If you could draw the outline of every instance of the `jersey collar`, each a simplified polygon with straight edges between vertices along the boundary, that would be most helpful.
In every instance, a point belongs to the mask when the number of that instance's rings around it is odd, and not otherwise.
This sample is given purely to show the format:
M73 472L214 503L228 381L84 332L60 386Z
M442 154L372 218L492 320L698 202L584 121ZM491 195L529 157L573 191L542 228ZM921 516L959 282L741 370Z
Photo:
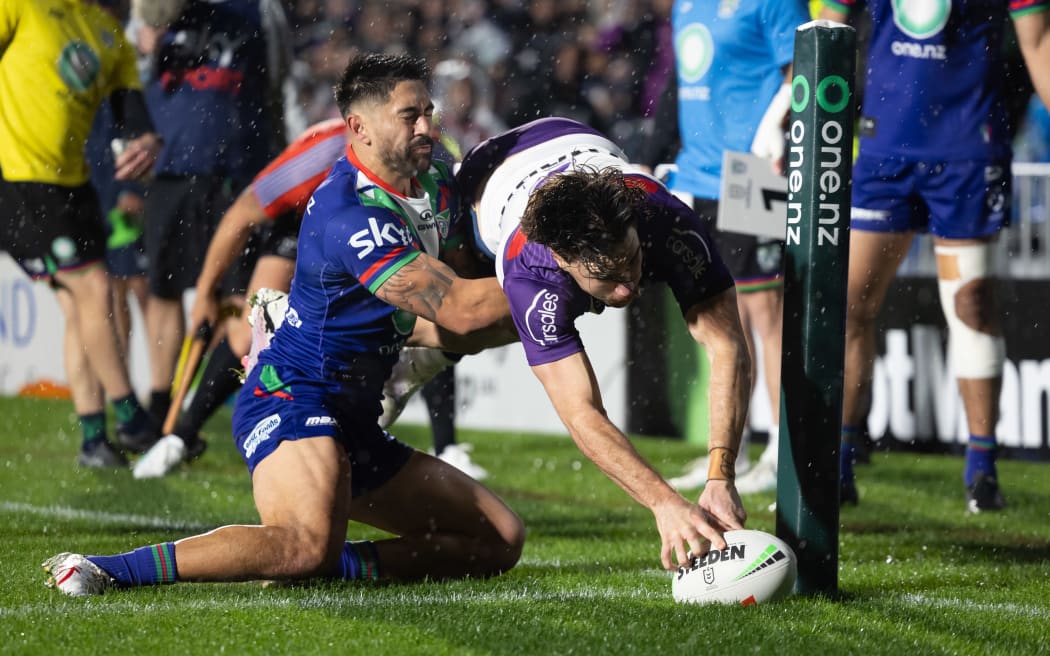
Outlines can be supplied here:
M353 166L366 174L370 180L385 191L399 198L407 198L406 196L389 185L385 181L372 171L363 165L353 149L352 145L348 144L346 148L345 154L348 160ZM411 182L413 189L418 188L419 184L416 178L412 177Z

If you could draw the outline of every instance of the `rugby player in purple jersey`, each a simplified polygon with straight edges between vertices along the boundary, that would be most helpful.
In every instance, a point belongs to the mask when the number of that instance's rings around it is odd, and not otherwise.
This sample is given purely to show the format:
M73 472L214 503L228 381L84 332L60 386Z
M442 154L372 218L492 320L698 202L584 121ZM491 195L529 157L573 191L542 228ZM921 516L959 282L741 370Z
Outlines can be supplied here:
M653 511L662 542L661 559L665 568L688 562L688 554L723 548L725 530L742 528L746 514L734 485L734 464L747 412L751 385L749 356L738 313L734 283L698 217L655 179L632 168L618 147L591 128L565 118L548 118L526 124L483 142L467 153L456 179L465 204L471 207L478 247L493 260L527 359L579 449L639 503ZM711 361L710 478L697 503L686 501L650 466L606 415L598 384L574 321L582 314L630 304L648 284L665 282L676 298L692 337L704 347Z

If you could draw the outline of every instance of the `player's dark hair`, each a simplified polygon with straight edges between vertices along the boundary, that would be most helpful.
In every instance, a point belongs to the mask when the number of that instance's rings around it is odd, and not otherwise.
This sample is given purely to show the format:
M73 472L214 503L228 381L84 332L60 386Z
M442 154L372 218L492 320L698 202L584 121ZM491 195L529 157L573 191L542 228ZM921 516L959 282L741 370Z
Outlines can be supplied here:
M532 193L521 221L521 228L530 241L546 246L569 263L581 263L596 278L610 279L635 253L622 252L629 228L635 226L639 215L644 211L646 194L642 189L628 185L621 170L613 168L596 170L585 168L553 176Z
M349 115L351 105L362 100L386 101L397 84L402 81L417 80L427 82L429 78L429 70L424 60L404 55L396 55L368 53L352 57L334 88L334 92L336 103L344 119Z

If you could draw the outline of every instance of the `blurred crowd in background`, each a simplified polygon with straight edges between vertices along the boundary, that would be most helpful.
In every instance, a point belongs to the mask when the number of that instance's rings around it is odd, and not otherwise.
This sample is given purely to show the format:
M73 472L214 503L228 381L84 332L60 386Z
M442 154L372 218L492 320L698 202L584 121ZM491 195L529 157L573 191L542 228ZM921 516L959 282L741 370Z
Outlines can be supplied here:
M637 154L648 130L647 123L674 68L670 22L671 0L356 0L282 0L293 35L294 64L291 77L296 87L304 125L339 115L330 89L351 55L358 52L406 53L426 58L432 69L440 124L446 135L465 149L495 132L543 116L557 115L576 119L611 135L629 155Z

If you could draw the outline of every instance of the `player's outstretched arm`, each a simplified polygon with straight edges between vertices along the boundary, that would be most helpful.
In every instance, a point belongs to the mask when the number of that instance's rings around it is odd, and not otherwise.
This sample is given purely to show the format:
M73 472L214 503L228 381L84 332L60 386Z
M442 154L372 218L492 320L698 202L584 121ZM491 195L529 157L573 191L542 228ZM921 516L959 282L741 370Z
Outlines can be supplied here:
M544 387L558 414L581 451L607 475L637 501L653 512L661 538L661 562L666 569L674 569L674 561L683 565L688 561L687 552L699 555L707 552L712 545L717 549L725 549L723 532L714 526L697 505L691 504L670 487L667 483L638 453L628 439L608 418L603 407L596 378L586 354L582 351L560 360L532 367L533 371Z
M255 226L269 220L251 187L247 187L239 196L234 203L225 213L208 247L200 273L196 282L197 293L191 311L190 326L197 326L205 321L214 326L218 318L218 301L216 294L220 282L245 247Z
M708 445L711 465L708 481L700 498L699 504L723 530L742 528L746 515L735 488L735 461L748 412L751 389L751 361L740 320L735 289L730 288L714 297L693 306L686 314L686 320L692 337L705 348L711 367L709 398L711 423Z
M491 328L505 333L504 323L509 316L509 304L495 277L471 280L459 277L450 267L439 260L422 253L391 276L375 291L375 295L386 302L428 320L449 331L462 335Z

